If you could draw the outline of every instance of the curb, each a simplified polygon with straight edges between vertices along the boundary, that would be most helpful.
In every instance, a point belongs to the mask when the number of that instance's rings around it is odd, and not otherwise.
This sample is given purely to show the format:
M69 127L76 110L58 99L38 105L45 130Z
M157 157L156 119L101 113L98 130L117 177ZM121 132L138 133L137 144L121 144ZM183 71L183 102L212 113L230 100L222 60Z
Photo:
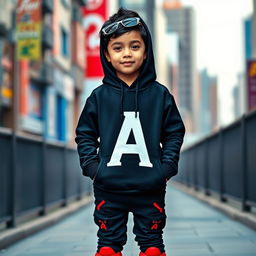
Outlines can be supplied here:
M64 208L62 208L48 215L40 217L27 223L21 224L17 227L5 230L6 231L0 232L0 249L5 249L12 244L33 234L45 228L57 223L58 222L64 218L74 213L80 209L86 206L92 202L93 198L92 196L87 196L82 199L76 202L71 203L71 204Z
M250 228L256 230L256 215L247 212L243 212L225 203L221 202L210 196L208 196L202 193L203 192L196 191L192 188L188 188L187 186L182 184L178 182L173 182L172 185L176 187L178 189L204 202L218 210L219 210L225 214L233 219L238 221L246 225Z

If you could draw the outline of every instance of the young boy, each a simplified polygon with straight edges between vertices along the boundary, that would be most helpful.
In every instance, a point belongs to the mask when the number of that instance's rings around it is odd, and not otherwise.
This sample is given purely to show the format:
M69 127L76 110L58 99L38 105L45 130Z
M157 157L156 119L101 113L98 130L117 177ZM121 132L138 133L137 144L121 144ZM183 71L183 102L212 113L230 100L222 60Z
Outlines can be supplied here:
M95 256L122 256L121 252L127 239L127 228L128 212L133 213L134 221L133 231L141 251L139 256L166 256L162 236L166 221L165 206L165 196L166 182L173 176L177 174L180 150L185 132L185 128L177 108L173 97L166 87L156 82L156 77L153 53L150 33L145 23L136 12L120 8L118 12L112 16L104 23L100 32L100 50L101 60L104 72L103 84L92 91L81 114L76 131L76 139L81 167L85 176L89 176L93 181L95 201L94 221L99 227L98 234L98 249Z

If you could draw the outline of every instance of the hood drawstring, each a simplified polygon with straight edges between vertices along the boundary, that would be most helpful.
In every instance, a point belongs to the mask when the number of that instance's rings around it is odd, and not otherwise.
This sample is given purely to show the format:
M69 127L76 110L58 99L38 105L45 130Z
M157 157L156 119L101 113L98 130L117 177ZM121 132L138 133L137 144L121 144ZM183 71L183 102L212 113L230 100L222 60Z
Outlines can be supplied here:
M122 83L120 83L121 91L121 100L120 113L120 117L122 121L124 119L123 110L123 97L124 91ZM136 83L136 87L135 102L135 118L137 118L138 106L138 80Z
M137 79L136 85L136 89L135 102L136 106L135 111L135 118L137 118L138 104L138 81Z
M121 89L121 107L120 112L121 110L120 116L122 121L124 119L123 110L123 90L124 92L122 83L120 83Z

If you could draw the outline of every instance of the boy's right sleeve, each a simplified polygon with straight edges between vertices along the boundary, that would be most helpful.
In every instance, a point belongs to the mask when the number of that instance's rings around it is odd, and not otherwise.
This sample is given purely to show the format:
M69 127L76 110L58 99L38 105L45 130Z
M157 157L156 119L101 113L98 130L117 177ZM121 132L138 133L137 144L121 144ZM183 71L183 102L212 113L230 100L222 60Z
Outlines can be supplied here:
M88 176L93 179L96 173L98 166L98 159L97 149L99 146L98 138L99 138L98 126L97 115L97 104L96 99L92 93L87 99L84 107L80 116L76 130L76 136L75 141L77 144L77 149L79 156L80 161L80 165L83 171L83 175Z

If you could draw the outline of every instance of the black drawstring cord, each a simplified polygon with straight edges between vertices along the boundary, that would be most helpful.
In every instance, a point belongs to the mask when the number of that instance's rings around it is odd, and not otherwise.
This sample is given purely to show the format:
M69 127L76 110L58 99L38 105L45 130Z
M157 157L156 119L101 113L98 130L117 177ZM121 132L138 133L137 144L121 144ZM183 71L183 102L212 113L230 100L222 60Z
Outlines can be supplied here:
M135 111L135 118L137 118L138 106L138 80L136 83L136 89L135 102L136 106Z
M121 90L121 111L120 116L122 121L124 119L123 110L123 86L120 82Z
M123 97L124 91L123 86L120 82L121 90L121 102L120 115L122 121L124 119L123 110ZM136 105L135 110L135 118L137 118L138 106L138 80L136 83L136 87L135 102Z

